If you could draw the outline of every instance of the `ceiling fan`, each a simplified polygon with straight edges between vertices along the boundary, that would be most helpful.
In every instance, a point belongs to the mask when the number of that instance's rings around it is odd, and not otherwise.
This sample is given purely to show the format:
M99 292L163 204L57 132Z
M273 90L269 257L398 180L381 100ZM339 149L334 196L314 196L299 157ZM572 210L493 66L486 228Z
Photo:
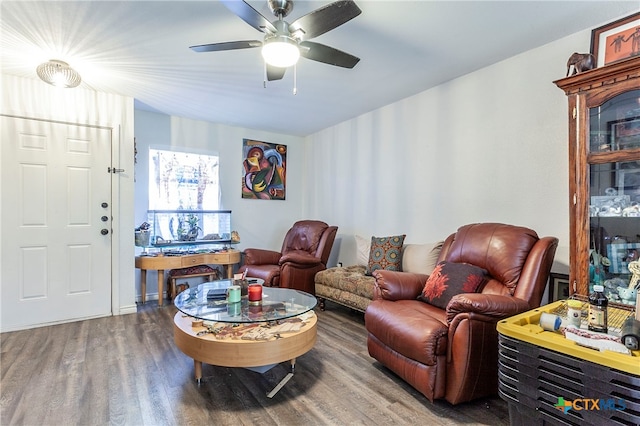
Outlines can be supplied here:
M295 64L300 56L316 61L345 68L352 68L360 61L358 57L328 46L308 40L319 36L347 22L360 14L362 10L351 0L340 0L317 9L303 16L290 24L283 19L293 10L293 0L268 0L269 8L278 19L271 22L245 1L233 0L220 0L225 6L243 20L254 28L266 34L263 41L255 40L236 41L190 46L195 52L210 52L261 47L266 66L266 77L268 81L283 79L287 67Z

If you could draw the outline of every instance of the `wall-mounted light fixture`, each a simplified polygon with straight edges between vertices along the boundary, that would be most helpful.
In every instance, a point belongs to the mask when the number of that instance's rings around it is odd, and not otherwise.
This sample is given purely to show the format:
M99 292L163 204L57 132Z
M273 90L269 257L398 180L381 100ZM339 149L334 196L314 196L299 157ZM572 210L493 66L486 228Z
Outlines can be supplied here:
M72 68L65 62L53 59L38 66L36 70L37 74L43 81L56 87L71 88L77 87L82 81L78 72Z

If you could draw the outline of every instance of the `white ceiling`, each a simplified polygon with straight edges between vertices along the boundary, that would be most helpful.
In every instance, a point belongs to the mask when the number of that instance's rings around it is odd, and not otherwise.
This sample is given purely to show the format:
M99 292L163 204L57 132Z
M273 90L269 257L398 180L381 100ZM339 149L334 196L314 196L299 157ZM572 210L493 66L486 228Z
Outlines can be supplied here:
M327 65L302 58L297 67L297 95L293 95L293 72L289 69L283 80L270 82L263 88L264 70L259 48L222 52L196 53L187 48L192 45L250 39L262 40L263 34L252 28L217 1L2 1L1 5L1 69L3 73L34 78L36 65L49 59L64 59L81 73L84 87L134 97L137 107L188 118L302 136L310 134L512 56L584 29L596 27L640 9L640 1L386 1L356 0L363 13L349 22L312 40L350 53L362 59L352 70ZM294 9L286 20L290 22L331 1L295 1ZM250 0L250 5L272 20L266 1Z

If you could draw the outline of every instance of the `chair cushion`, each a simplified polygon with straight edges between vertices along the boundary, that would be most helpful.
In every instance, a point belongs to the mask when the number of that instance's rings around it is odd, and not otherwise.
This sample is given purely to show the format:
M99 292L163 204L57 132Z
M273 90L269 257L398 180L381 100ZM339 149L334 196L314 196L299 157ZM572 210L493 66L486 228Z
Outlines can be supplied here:
M368 332L374 336L383 344L406 357L426 365L435 365L439 356L446 355L448 336L448 328L445 322L444 311L414 299L393 301L381 300L375 300L370 303L365 313L365 325Z
M281 252L283 254L289 251L299 250L307 252L314 256L317 256L316 249L317 251L321 239L324 233L329 226L324 222L311 220L297 221L286 234Z
M356 295L373 299L373 290L375 283L375 278L370 276L365 276L364 273L365 268L360 265L351 265L353 266L331 268L318 272L315 276L315 283L324 285L342 291L352 293Z
M384 237L372 237L370 252L366 275L372 275L373 271L380 269L398 271L402 271L402 261L401 254L404 240L406 235L401 235Z
M451 262L472 264L487 270L489 275L498 282L502 283L512 296L520 280L520 275L533 247L539 240L537 233L531 229L498 223L481 223L466 225L459 228L447 254L443 259Z
M486 273L487 271L471 264L442 261L435 268L427 280L421 294L418 297L418 299L442 309L446 309L447 305L453 296L463 293L475 293L480 291L487 280Z
M278 286L279 284L280 269L279 265L244 265L244 270L246 270L246 276L253 278L259 278L264 280L264 286Z

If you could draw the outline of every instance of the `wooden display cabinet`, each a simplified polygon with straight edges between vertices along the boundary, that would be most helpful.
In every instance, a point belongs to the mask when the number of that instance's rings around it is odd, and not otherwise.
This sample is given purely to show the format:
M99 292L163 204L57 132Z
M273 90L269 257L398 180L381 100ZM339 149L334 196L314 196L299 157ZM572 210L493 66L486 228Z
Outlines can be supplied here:
M635 304L635 298L624 299L628 292L619 288L628 288L631 275L627 265L640 256L640 56L557 80L553 82L568 95L569 147L570 232L570 292L587 295L595 283L605 285L605 291L612 301L628 304Z

